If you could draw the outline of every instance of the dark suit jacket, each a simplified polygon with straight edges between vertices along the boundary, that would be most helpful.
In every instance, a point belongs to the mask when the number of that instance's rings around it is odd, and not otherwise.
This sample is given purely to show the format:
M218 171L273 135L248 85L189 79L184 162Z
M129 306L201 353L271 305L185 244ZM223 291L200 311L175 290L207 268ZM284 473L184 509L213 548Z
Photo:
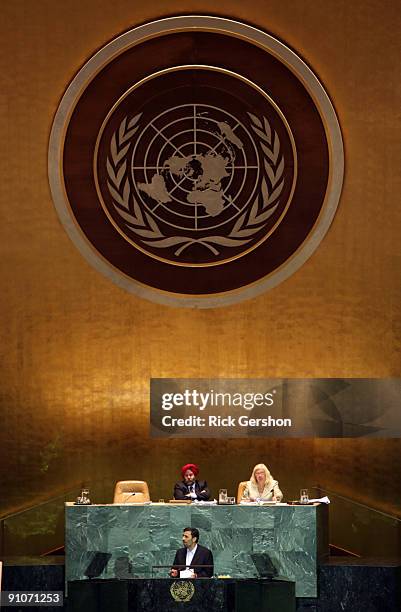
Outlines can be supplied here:
M195 554L189 567L193 568L198 577L212 577L214 569L213 566L213 557L212 553L209 549L198 544ZM185 548L178 549L175 556L174 561L173 569L182 570L186 569L186 557L187 549ZM212 567L203 568L199 567L192 567L197 565L211 565ZM178 566L184 566L182 567L176 567Z
M195 492L197 495L197 500L202 501L208 501L210 497L210 493L206 481L199 481L195 480ZM182 500L187 499L186 495L189 491L189 487L185 484L184 480L176 483L174 487L174 491L173 495L174 499Z

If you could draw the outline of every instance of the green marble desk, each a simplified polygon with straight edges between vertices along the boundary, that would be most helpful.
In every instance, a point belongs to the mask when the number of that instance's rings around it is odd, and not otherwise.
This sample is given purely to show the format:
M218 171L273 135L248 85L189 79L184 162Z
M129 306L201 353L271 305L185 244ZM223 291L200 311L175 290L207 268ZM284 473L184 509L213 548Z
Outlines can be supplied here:
M211 549L214 556L215 574L229 575L235 578L251 578L258 575L250 556L252 552L267 553L278 570L278 574L296 582L296 597L317 597L317 566L328 555L327 507L322 505L300 506L279 505L275 506L215 506L154 504L150 505L104 505L76 506L66 503L66 581L86 579L85 573L96 553L107 553L111 555L105 568L99 578L137 578L164 577L166 570L153 570L154 566L171 564L176 550L182 546L181 536L183 528L189 526L198 528L200 532L200 543Z

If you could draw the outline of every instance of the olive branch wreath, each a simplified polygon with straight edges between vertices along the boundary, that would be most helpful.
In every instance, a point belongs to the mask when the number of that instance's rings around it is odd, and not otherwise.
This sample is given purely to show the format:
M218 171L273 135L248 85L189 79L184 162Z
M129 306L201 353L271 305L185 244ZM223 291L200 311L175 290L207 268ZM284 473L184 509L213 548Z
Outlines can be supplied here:
M220 245L226 247L237 247L247 244L255 233L259 232L278 207L280 195L284 185L284 156L280 157L281 145L277 134L271 127L267 119L263 116L263 122L255 115L248 113L252 123L252 128L258 137L263 154L264 175L261 184L261 190L254 200L250 212L246 211L240 216L227 236L211 236L195 239L188 236L173 236L167 237L162 233L153 217L147 211L142 211L136 199L132 194L127 169L127 156L131 141L139 126L140 112L128 122L126 116L111 138L109 155L106 162L108 179L107 184L115 210L130 230L142 239L144 244L157 248L166 248L181 245L174 253L176 257L180 256L186 248L193 244L200 244L206 247L215 255L219 255L219 251L212 245ZM270 190L267 182L266 177L270 180Z

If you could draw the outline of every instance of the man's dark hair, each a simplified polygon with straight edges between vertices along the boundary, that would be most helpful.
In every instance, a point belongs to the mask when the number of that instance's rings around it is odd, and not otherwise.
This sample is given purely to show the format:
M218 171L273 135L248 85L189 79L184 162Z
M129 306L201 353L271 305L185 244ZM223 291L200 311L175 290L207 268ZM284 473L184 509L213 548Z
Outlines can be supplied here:
M187 527L183 529L183 532L191 532L191 534L192 538L196 538L196 542L198 543L199 539L199 531L197 528Z

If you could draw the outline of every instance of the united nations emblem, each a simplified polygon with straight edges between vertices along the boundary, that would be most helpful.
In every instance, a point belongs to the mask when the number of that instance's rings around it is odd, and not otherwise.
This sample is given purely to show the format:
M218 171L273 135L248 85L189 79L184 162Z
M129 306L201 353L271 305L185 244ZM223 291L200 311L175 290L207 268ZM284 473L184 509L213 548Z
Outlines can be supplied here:
M244 255L268 237L282 219L291 202L296 176L296 150L290 130L274 102L255 85L226 70L193 65L165 70L153 76L152 90L161 91L149 101L143 113L133 115L132 110L138 108L137 98L144 83L139 83L122 98L107 117L98 136L94 165L94 169L99 198L110 221L128 242L150 256L174 265L189 266L215 266ZM255 115L250 111L259 104L264 114Z
M170 592L173 599L177 602L189 602L192 598L195 592L194 584L190 581L176 581L172 583L170 588Z
M54 121L49 152L49 175L54 200L62 222L77 246L91 263L120 285L140 295L165 303L204 307L225 304L257 294L272 287L295 271L314 251L330 225L340 195L343 171L343 156L341 135L335 113L320 82L293 52L268 35L247 25L218 18L194 17L171 18L134 29L108 44L82 68L65 94Z

